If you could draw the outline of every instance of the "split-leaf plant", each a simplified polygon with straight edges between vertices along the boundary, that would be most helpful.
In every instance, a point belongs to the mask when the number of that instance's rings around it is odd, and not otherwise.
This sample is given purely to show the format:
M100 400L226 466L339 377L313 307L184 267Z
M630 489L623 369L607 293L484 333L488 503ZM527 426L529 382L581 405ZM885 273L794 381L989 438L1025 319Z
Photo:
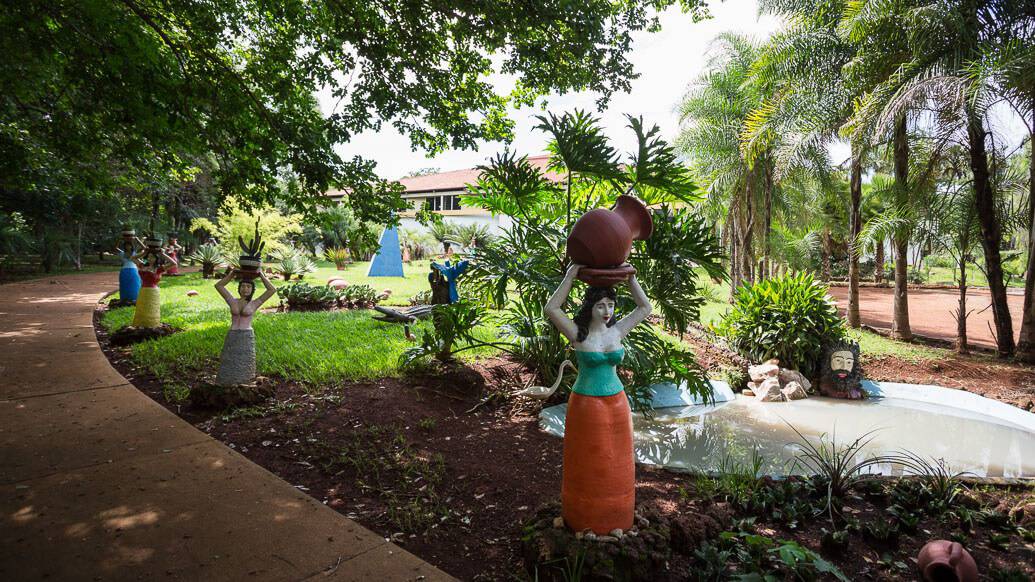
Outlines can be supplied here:
M572 113L540 115L537 129L549 134L549 160L545 170L525 157L506 151L479 168L480 179L469 187L462 204L511 217L511 223L493 241L474 249L469 287L484 304L502 310L503 332L515 346L515 356L544 380L551 380L561 361L572 356L566 343L543 315L542 307L561 280L569 264L565 251L565 238L577 218L590 209L611 207L621 194L637 195L651 208L655 226L652 238L635 243L629 261L660 316L662 329L681 334L690 322L697 320L702 302L700 272L717 280L727 276L721 262L721 248L708 224L694 209L700 198L686 167L679 162L670 145L660 138L657 126L646 130L640 118L628 117L628 128L635 134L636 149L623 157L611 144L594 116L577 110ZM649 323L640 326L627 337L623 376L634 407L643 410L649 406L649 394L645 387L657 381L684 382L691 392L710 395L710 386L691 352ZM619 289L618 316L634 308L630 297ZM581 300L582 290L580 282L565 308L573 315Z

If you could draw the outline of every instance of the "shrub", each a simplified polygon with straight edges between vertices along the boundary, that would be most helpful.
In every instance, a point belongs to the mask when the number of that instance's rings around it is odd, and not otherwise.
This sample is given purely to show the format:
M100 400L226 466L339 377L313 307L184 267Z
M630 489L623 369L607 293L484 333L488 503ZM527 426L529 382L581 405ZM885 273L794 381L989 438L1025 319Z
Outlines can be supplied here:
M345 268L346 264L350 261L350 257L348 249L340 247L333 247L325 249L325 258L329 261L334 263L339 270Z
M782 366L799 370L807 375L814 375L818 370L824 346L846 337L846 328L825 286L815 281L809 273L779 277L740 287L737 291L734 304L726 316L714 329L718 334L726 337L731 347L756 363L777 357Z
M218 246L214 244L203 244L193 253L188 258L202 264L202 274L203 278L211 278L217 266L226 263L222 252Z
M336 305L341 295L339 291L331 287L323 286L316 286L303 282L297 282L278 289L278 296L287 304L289 309L298 310L309 310L330 309Z
M287 249L273 253L273 258L275 262L272 266L274 270L286 280L290 280L292 276L297 275L300 279L306 274L315 271L317 267L315 262L302 251L294 248L287 248Z
M343 307L356 308L368 308L377 303L377 291L369 285L365 284L353 284L345 287L340 293L340 302Z

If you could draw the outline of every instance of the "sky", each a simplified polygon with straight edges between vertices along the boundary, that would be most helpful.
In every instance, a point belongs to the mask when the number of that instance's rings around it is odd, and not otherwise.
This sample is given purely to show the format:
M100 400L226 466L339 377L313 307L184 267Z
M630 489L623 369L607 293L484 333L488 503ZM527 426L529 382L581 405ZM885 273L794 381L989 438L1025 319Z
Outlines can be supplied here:
M712 19L697 23L674 7L661 15L662 31L653 34L645 32L635 35L629 59L640 77L631 81L631 92L614 94L606 110L598 113L606 133L620 151L630 151L635 144L631 131L626 128L625 113L643 117L646 125L659 124L665 138L671 140L677 135L679 122L676 107L690 84L704 69L710 44L721 33L730 31L764 39L779 26L779 20L769 16L759 17L756 0L727 0L723 2L709 2ZM475 151L450 150L430 159L421 151L413 152L408 139L387 125L381 132L366 132L356 136L350 143L338 146L339 153L348 157L358 154L378 162L377 171L383 178L397 179L417 169L432 167L444 171L474 167L506 147L501 142L485 142ZM510 149L521 154L536 155L544 152L547 139L543 133L533 129L535 115L543 112L537 107L514 110L510 117L516 121L515 136ZM596 94L585 92L548 97L548 110L557 113L577 109L596 111ZM334 106L333 100L326 94L319 96L325 114ZM505 88L510 80L499 77L491 81Z

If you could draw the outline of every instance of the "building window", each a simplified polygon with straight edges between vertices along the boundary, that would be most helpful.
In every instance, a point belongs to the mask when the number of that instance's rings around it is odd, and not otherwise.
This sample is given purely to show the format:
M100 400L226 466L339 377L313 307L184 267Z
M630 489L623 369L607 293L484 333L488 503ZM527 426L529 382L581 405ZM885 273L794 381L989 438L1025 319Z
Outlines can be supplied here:
M442 195L440 196L434 196L425 198L425 204L431 211L457 210L461 210L460 197L457 195Z

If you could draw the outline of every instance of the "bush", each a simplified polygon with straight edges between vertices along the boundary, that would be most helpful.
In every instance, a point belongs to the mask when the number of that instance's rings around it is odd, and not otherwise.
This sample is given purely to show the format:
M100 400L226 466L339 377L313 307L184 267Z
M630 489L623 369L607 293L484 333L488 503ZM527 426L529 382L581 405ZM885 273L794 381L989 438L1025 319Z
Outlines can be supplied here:
M330 309L336 305L341 295L337 289L325 286L316 286L303 282L299 282L278 288L278 296L287 304L289 309L296 310L311 310Z
M369 285L365 284L353 284L345 287L339 294L339 302L343 307L354 308L368 308L373 306L377 301L377 291Z
M344 269L346 265L350 262L350 257L348 249L340 247L332 247L325 250L325 258L329 261L334 263L339 270Z
M742 286L737 291L734 304L726 316L715 328L716 333L726 337L731 347L755 363L775 358L785 367L796 369L810 377L818 371L824 346L846 337L846 328L825 286L815 281L809 273L769 279L749 286Z
M216 268L220 265L226 263L222 252L218 246L214 244L203 244L193 253L188 258L202 264L202 274L203 278L211 278Z
M284 280L290 280L292 276L297 275L300 280L304 275L315 271L318 268L314 261L301 250L290 247L272 254L275 262L272 266L275 272L282 276Z

